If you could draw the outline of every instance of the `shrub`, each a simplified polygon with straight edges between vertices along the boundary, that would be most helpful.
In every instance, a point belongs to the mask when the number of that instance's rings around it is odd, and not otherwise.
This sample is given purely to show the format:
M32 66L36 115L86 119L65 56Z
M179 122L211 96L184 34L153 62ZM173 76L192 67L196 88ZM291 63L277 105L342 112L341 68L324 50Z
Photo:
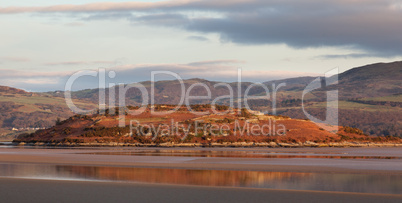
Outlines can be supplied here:
M69 127L67 127L63 129L63 133L66 135L72 134L71 133L71 129L73 128Z
M343 131L347 132L345 133L350 133L355 134L364 135L363 131L357 128L356 128L345 126L343 129Z
M58 117L55 122L56 125L61 125L62 123L61 119Z
M252 115L246 108L242 108L241 111L240 115L241 117L250 118Z

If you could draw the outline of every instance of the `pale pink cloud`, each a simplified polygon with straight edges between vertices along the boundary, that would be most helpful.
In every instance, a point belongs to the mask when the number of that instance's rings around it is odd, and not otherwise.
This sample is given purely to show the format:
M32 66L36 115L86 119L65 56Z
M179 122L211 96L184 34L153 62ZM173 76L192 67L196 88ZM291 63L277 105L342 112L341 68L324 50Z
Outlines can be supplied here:
M52 62L46 63L43 65L52 66L64 65L69 66L86 65L104 64L116 64L116 61L65 61L63 62Z
M288 5L292 4L301 6L307 3L318 3L314 0L295 0L291 1L275 0L233 0L227 1L205 0L169 0L171 1L149 2L100 2L77 5L67 4L62 5L42 6L35 7L31 6L20 6L4 7L0 8L0 13L6 14L34 12L83 12L106 11L138 11L162 9L202 9L206 10L217 9L226 9L229 7L238 8L242 6L251 7L258 7L262 5L270 5L273 7L280 5ZM382 1L374 0L334 0L327 2L335 5L352 6L361 5L365 4L369 6L373 6L382 5L380 6L388 5L388 9L400 9L402 4L398 1L386 0Z
M169 0L171 1L149 2L105 2L93 3L78 5L73 5L69 4L61 5L46 6L36 7L6 7L0 8L0 13L7 14L17 13L38 12L83 12L106 11L139 11L156 9L160 9L195 8L197 7L201 9L222 8L226 8L229 6L236 6L245 4L256 3L260 1L256 0L236 0L226 1L204 0Z
M32 7L6 7L0 8L0 13L10 14L11 13L15 13L38 12L82 12L105 11L128 10L140 10L156 8L165 8L178 6L192 2L196 1L178 0L173 1L153 2L110 2L94 3L79 5L56 5L52 6Z
M70 75L74 72L70 71L53 71L55 72L49 71L31 71L23 70L5 69L1 69L1 72L0 79L17 78L23 78L42 77L61 77Z

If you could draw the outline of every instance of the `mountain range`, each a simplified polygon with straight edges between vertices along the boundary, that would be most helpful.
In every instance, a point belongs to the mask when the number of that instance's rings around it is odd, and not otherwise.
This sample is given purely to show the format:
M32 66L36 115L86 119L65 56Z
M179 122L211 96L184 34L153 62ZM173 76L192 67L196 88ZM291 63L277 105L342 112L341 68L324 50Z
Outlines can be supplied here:
M327 92L333 90L338 90L339 118L340 125L360 128L367 134L382 136L390 135L395 136L402 136L402 61L388 63L380 63L354 68L337 75L338 79L337 84L326 85L334 78L319 78L320 84L316 84L320 87L306 94L302 105L302 95L307 85L317 81L315 77L303 77L263 82L265 86L269 88L270 98L264 97L267 91L259 85L250 88L247 95L255 96L247 102L252 109L266 112L270 114L275 113L295 118L306 119L302 107L310 114L322 120L325 118L325 112ZM65 119L73 115L67 106L64 99L64 92L60 91L50 92L34 93L10 87L0 86L0 134L4 137L13 137L24 131L51 127L58 118ZM244 106L244 94L253 83L248 82L236 83L227 83L225 87L217 81L212 81L196 78L183 81L186 90L193 96L207 95L206 86L211 90L211 99L190 100L192 104L210 103L216 98L220 98L217 103L230 106L230 99L220 97L230 94L229 87L233 90L234 105L241 101ZM178 104L182 95L180 82L175 80L169 81L158 81L154 83L154 98L156 104ZM95 109L98 105L100 89L88 89L72 92L74 103L78 106L85 109ZM123 85L127 90L124 104L133 106L140 105L143 100L141 92L135 87L127 88L131 85ZM119 105L119 85L104 90L106 97L106 103L113 101ZM149 81L139 83L150 93L152 83ZM273 85L286 84L280 88L273 99ZM201 83L205 86L196 86L189 91L191 86ZM150 101L150 94L147 99Z

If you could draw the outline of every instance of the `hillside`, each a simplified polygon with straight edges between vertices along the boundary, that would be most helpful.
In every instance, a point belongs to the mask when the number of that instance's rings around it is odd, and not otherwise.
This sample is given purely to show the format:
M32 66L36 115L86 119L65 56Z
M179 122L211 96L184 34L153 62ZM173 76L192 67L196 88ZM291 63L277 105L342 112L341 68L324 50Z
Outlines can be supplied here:
M283 87L278 90L281 91L301 91L311 82L316 78L314 77L300 77L296 78L292 78L279 80L275 80L262 83L264 84L268 87L272 87L273 84L277 85L276 86L282 83L286 83L286 86Z
M402 62L395 62L391 63L379 63L356 68L354 68L343 73L339 74L339 85L335 86L339 89L342 99L359 98L376 97L380 97L398 94L402 94Z
M390 96L397 94L402 94L402 62L395 62L391 63L380 63L354 68L339 74L339 84L318 89L309 95L309 99L316 101L324 101L327 89L339 89L339 96L341 100L346 100L358 98L366 98ZM281 100L294 99L301 99L301 94L307 85L317 77L300 77L264 82L272 94L272 84L278 85L286 82L286 86L279 88L279 93L277 99ZM179 104L181 93L181 84L175 80L169 81L158 81L154 83L155 93L154 97L156 103L165 104ZM217 97L230 94L228 88L223 86L214 87L220 82L196 78L183 81L186 92L190 86L199 83L206 85L211 91L211 100L191 101L194 103L209 103ZM99 89L89 89L73 92L72 96L77 99L85 99L93 102L97 102ZM127 91L126 98L126 105L139 105L142 101L141 92L136 88L131 88ZM191 95L207 95L205 88L199 86L191 89ZM264 95L264 89L260 87L253 87L248 94L252 96ZM252 83L246 82L242 82L240 95L243 97L246 90ZM238 92L238 83L234 82L229 84L233 91L233 95L237 98ZM149 93L151 92L151 82L147 81L139 83L146 88ZM119 86L105 90L107 98L111 89L117 94ZM48 93L54 96L63 96L63 93ZM118 101L118 96L116 95L116 101ZM225 103L225 100L220 101Z
M154 83L155 95L154 94L155 103L160 104L170 104L175 105L179 104L181 95L181 83L176 80L169 80L167 81L157 81ZM211 100L191 101L193 103L210 103L215 98L223 95L227 95L230 93L228 88L220 86L215 87L215 85L222 82L205 80L203 79L195 78L193 79L183 80L185 91L188 91L189 87L195 84L204 84L211 92ZM123 86L128 89L126 93L126 105L140 105L143 99L140 90L137 88L128 88L128 86L135 86L135 84L129 84ZM72 97L76 99L87 100L96 103L99 99L99 89L88 89L86 90L76 91L72 92ZM191 91L191 96L202 95L207 95L207 91L204 87L196 86ZM119 86L115 86L107 89L105 91L106 98L109 98L109 92L115 92L116 94L115 98L117 104L119 100L118 96ZM151 85L150 81L140 82L140 84L145 87L149 94L148 101L150 101ZM237 83L229 83L229 85L233 91L233 95L238 95L238 90ZM242 95L244 92L252 83L248 82L241 83ZM253 95L260 94L263 89L261 88L255 88L249 93ZM62 92L49 92L50 95L62 97L64 96Z
M4 86L0 86L0 95L7 94L27 94L29 93L25 91L20 89Z
M250 112L244 109L230 109L224 106L214 107L219 112L213 113L210 105L195 105L191 106L193 110L207 114L198 116L184 107L173 113L166 115L156 115L151 112L151 108L159 112L164 112L174 109L174 105L157 105L147 109L139 115L125 115L125 127L118 127L119 121L119 111L115 114L110 114L108 110L103 114L77 115L59 123L54 127L29 134L21 135L13 142L24 143L33 143L37 145L80 145L85 146L90 145L99 146L97 145L158 146L195 146L269 146L273 147L324 146L365 146L376 143L402 143L402 139L389 137L383 138L364 135L360 130L348 127L326 126L331 132L327 131L310 121L291 119L283 116L265 115L255 112ZM138 108L128 107L133 110Z
M313 92L310 96L311 103L307 103L307 112L323 120L325 119L326 95L326 90L337 89L339 92L339 124L355 127L361 129L368 134L382 136L392 135L402 137L402 79L402 62L394 62L392 63L380 63L354 68L344 72L338 75L339 81L337 85L333 85ZM290 117L303 119L306 118L299 105L292 108L283 108L279 109L279 113Z
M339 125L348 126L362 129L367 134L382 136L402 136L402 62L394 62L392 63L380 63L354 68L339 74L339 84L318 89L306 95L304 103L306 111L322 120L325 120L326 94L327 90L339 89ZM52 126L58 116L64 119L73 115L65 104L63 92L31 93L8 87L0 86L0 109L2 113L0 119L0 134L4 135L11 132L11 128L40 128ZM306 118L301 108L302 91L316 77L300 77L266 82L264 83L270 90L271 98L250 99L248 103L252 109L272 113L272 84L278 85L286 82L286 86L280 88L276 96L276 109L278 114L282 114L293 118L304 119ZM158 81L154 83L155 91L155 104L170 104L175 105L179 103L181 95L181 83L174 81ZM195 100L190 100L191 104L211 103L213 99L230 94L229 88L222 86L215 86L221 82L196 78L183 81L187 92L190 86L199 83L203 84L211 90L211 99ZM90 109L98 102L99 88L71 92L78 106L85 106ZM137 88L128 88L124 104L133 106L140 105L143 100L141 93ZM240 99L238 95L238 83L227 83L233 90L234 105L244 97L244 92L252 83L242 81L241 85ZM190 95L206 96L207 92L204 87L198 86L191 90ZM264 96L264 89L260 87L253 87L248 94L252 96ZM114 91L116 104L119 102L118 93L118 86L105 90L106 98L110 98L108 93ZM151 81L141 82L150 94L151 91ZM230 105L230 99L220 99L217 104ZM107 104L110 99L106 99Z
M10 87L0 86L0 139L7 140L13 139L18 134L24 132L31 132L43 128L47 128L53 126L57 118L65 119L73 115L67 106L63 98L53 96L43 93L33 93ZM92 104L75 100L75 103L82 108L95 108L96 106Z

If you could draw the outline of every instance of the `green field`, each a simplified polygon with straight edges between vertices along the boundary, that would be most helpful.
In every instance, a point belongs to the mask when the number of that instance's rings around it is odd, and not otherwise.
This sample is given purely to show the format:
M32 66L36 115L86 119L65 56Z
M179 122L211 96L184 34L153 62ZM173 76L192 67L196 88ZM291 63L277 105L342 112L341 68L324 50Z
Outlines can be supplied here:
M398 94L400 95L394 95L383 97L378 97L366 98L360 100L369 101L381 101L398 102L402 102L402 94Z
M35 104L41 104L58 106L64 108L68 108L64 99L65 98L57 97L50 97L41 95L36 95L32 96L26 95L11 95L13 96L7 95L0 95L0 102L15 102L13 103L17 105L21 105L23 106L18 108L13 111L17 111L27 113L38 111L43 112L50 112L47 110L45 110L41 108L37 105ZM91 109L95 107L95 105L93 104L81 101L73 100L75 105L81 108L87 109Z
M338 108L341 109L355 109L365 111L401 111L402 109L398 107L394 107L379 105L372 105L359 103L355 102L343 101L339 101L338 104ZM327 107L327 103L325 102L319 102L321 103L316 103L309 107L316 108L325 108ZM332 104L329 105L334 105L334 103Z

